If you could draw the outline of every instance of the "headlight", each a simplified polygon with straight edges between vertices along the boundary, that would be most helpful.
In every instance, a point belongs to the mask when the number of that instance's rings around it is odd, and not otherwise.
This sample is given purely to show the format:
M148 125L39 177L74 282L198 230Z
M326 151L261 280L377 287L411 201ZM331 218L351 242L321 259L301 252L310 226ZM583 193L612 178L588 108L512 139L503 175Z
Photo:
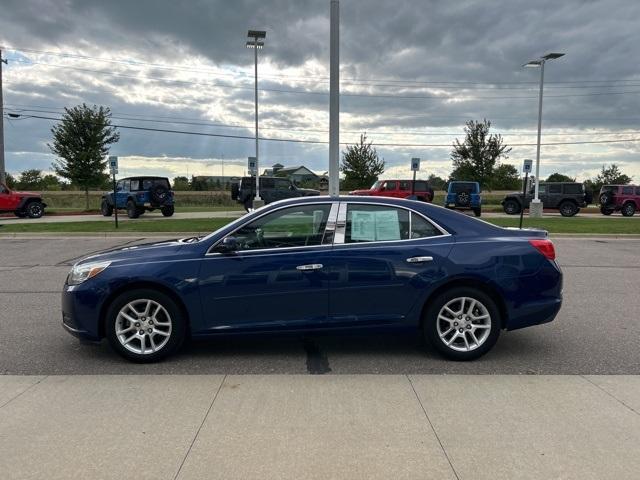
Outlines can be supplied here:
M109 261L102 262L97 262L75 265L71 270L67 278L67 285L77 285L82 283L89 279L94 277L107 268L112 263Z

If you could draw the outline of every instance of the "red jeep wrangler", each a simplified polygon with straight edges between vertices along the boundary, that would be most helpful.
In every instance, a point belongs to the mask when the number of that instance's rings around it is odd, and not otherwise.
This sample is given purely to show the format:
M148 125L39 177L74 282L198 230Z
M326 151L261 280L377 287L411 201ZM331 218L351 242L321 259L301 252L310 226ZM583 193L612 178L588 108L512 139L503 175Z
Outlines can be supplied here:
M379 196L401 198L407 198L414 195L418 201L432 202L434 196L434 192L427 182L422 180L391 180L381 180L376 182L369 190L356 190L349 192L350 195L371 196ZM415 182L415 187L412 194L412 186Z
M606 185L601 188L599 197L601 214L608 215L616 211L621 211L622 215L629 217L633 216L636 211L640 209L640 186L628 185Z
M5 185L0 183L0 213L12 212L17 216L21 218L27 217L34 218L39 218L43 216L46 205L39 194L35 193L12 191Z

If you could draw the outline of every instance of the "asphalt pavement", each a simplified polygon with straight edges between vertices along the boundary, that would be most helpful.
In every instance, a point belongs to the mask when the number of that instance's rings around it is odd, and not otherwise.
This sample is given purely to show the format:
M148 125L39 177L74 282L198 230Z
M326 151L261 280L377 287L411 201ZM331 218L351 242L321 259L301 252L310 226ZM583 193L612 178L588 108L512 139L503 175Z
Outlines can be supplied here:
M504 332L493 350L478 361L463 363L447 362L424 348L419 338L408 336L371 335L341 335L277 336L200 341L189 344L177 355L159 364L135 366L112 353L105 341L98 345L82 345L61 328L60 293L64 279L74 261L81 256L114 246L148 241L141 237L118 238L64 237L44 238L0 238L0 374L27 374L38 375L61 374L327 374L457 374L640 374L640 325L637 313L640 309L640 239L574 238L555 238L559 262L564 272L564 304L557 319L549 324L511 332Z

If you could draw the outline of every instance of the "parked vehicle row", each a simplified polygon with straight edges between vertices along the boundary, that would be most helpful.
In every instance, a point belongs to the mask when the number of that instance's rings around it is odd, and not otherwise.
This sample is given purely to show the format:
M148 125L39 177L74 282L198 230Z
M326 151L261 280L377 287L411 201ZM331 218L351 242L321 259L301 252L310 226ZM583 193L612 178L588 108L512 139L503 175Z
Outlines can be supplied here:
M320 190L299 188L289 179L285 177L260 176L259 189L260 196L266 205L275 201L292 198L311 196L320 196ZM231 193L231 198L244 206L245 210L248 212L252 210L253 201L256 195L256 186L255 177L242 177L238 183L232 184Z
M115 351L134 362L157 361L175 352L188 336L196 338L238 334L333 331L396 330L419 333L442 355L453 360L472 360L490 351L503 329L512 330L553 321L562 303L562 274L556 262L554 247L544 231L506 229L423 202L381 197L353 196L336 198L316 196L279 201L257 210L204 237L126 247L86 257L73 266L64 285L62 299L63 328L84 340L98 341L106 337Z
M571 182L541 182L539 185L539 197L545 209L558 209L562 216L571 217L577 214L581 208L585 207L592 202L592 196L590 192L586 191L583 183ZM522 209L529 208L531 202L534 198L534 188L533 184L525 196L522 192L516 192L506 195L504 199L501 203L505 213L512 215L519 214Z
M11 190L4 184L0 182L0 213L11 213L20 218L39 218L43 216L47 205L43 201L41 195L36 193Z
M425 180L380 180L374 183L370 189L360 189L349 192L349 195L364 196L378 196L396 198L412 198L419 201L432 202L434 197L434 191Z

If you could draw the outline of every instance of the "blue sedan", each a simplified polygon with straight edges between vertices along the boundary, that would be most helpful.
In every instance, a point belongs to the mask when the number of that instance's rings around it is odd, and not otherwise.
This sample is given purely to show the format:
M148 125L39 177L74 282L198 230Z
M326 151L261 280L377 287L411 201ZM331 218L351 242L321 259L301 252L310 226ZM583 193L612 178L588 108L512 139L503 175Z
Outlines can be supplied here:
M72 267L64 286L62 301L63 328L84 340L99 341L105 337L116 352L135 362L157 361L177 351L187 336L197 338L223 335L276 332L342 331L360 329L407 329L423 335L429 344L442 355L453 360L472 360L488 352L495 344L502 329L512 330L553 321L562 304L562 274L555 260L554 246L544 231L505 229L428 203L379 197L306 197L276 202L251 213L207 236L121 248L85 258Z

